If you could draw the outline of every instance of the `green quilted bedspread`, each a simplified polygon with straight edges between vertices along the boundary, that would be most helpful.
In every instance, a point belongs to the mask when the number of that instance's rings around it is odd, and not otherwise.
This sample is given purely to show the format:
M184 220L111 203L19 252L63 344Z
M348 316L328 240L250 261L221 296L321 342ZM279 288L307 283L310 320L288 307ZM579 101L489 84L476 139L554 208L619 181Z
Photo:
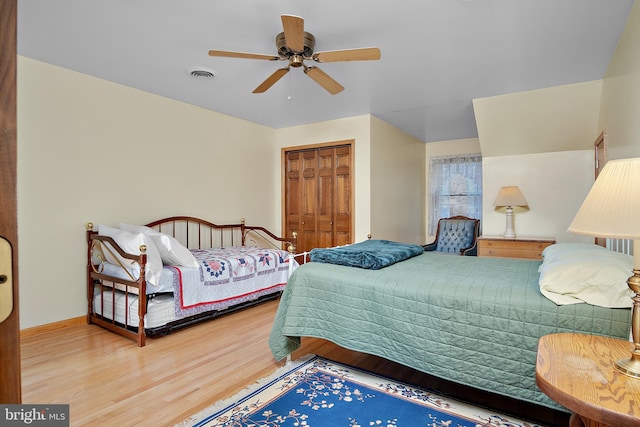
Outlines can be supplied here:
M536 388L535 369L538 338L544 335L561 332L574 332L628 338L630 323L630 309L610 309L584 304L558 306L539 293L538 270L541 261L456 256L429 252L376 271L322 263L306 263L294 272L282 296L268 343L275 358L280 360L299 347L301 336L325 338L345 348L379 356L436 376L462 384L554 408L561 408Z

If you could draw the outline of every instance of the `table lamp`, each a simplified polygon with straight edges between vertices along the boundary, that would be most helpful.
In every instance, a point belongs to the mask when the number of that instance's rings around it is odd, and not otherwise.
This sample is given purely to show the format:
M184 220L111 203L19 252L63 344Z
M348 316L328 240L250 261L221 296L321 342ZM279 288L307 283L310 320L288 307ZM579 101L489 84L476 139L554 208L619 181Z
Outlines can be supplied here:
M509 238L516 238L513 225L513 206L528 206L527 202L518 186L503 186L500 190L493 204L497 207L506 207L506 230L502 237Z
M631 337L634 347L631 351L631 358L617 361L614 366L618 371L635 378L640 378L640 158L613 160L606 163L568 229L570 232L597 237L624 239L633 239L633 245L634 261L632 275L627 281L628 286L636 294L632 297L633 303L632 312Z

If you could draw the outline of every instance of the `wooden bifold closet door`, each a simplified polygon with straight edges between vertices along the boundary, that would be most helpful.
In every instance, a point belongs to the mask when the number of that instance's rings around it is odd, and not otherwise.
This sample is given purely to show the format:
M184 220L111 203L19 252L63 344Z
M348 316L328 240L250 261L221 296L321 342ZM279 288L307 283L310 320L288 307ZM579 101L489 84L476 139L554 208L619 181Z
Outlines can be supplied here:
M328 247L352 243L352 206L353 202L352 165L352 143L334 145L325 145L308 148L287 149L283 150L284 182L284 214L286 235L290 236L292 232L298 232L298 243L296 252L300 253L318 247Z

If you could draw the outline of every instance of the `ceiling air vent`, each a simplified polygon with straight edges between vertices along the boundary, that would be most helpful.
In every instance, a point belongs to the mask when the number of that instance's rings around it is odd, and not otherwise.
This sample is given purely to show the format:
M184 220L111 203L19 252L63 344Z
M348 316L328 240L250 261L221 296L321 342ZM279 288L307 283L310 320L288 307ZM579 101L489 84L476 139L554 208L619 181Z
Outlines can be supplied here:
M204 80L209 79L213 79L215 76L215 71L213 70L201 67L195 67L187 70L188 74L193 78L196 79L200 79Z

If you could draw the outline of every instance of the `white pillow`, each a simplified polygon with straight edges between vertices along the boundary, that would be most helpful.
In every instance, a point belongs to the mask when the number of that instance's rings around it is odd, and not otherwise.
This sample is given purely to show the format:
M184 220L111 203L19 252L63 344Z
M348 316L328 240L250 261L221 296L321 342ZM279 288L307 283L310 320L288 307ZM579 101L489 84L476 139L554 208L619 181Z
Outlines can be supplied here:
M577 253L591 252L596 251L607 250L606 248L592 243L555 243L557 244L550 245L543 249L542 254L543 259L554 259Z
M121 230L137 233L142 233L150 237L158 248L163 264L168 265L190 267L199 267L198 262L193 254L175 238L169 235L157 231L149 227L122 223L119 226Z
M147 282L155 287L158 284L163 267L162 260L157 248L152 239L142 233L133 233L110 227L100 224L98 227L98 234L102 236L107 236L113 238L116 243L127 253L135 255L140 255L140 246L144 244L147 248L147 262L145 270ZM121 261L126 267L140 268L135 261L120 257L114 249L112 254L108 251L104 251L107 262L118 265Z
M606 248L592 243L555 243L557 244L550 245L543 249L542 253L543 263L539 268L538 271L542 271L544 265L569 257L581 256L582 254L599 253L602 251L609 252Z
M625 308L633 306L631 298L634 294L629 288L626 281L633 273L633 257L631 256L607 250L589 250L566 253L550 261L546 257L540 268L539 284L542 294L552 301L559 305L572 304L585 302L594 305L612 308Z

